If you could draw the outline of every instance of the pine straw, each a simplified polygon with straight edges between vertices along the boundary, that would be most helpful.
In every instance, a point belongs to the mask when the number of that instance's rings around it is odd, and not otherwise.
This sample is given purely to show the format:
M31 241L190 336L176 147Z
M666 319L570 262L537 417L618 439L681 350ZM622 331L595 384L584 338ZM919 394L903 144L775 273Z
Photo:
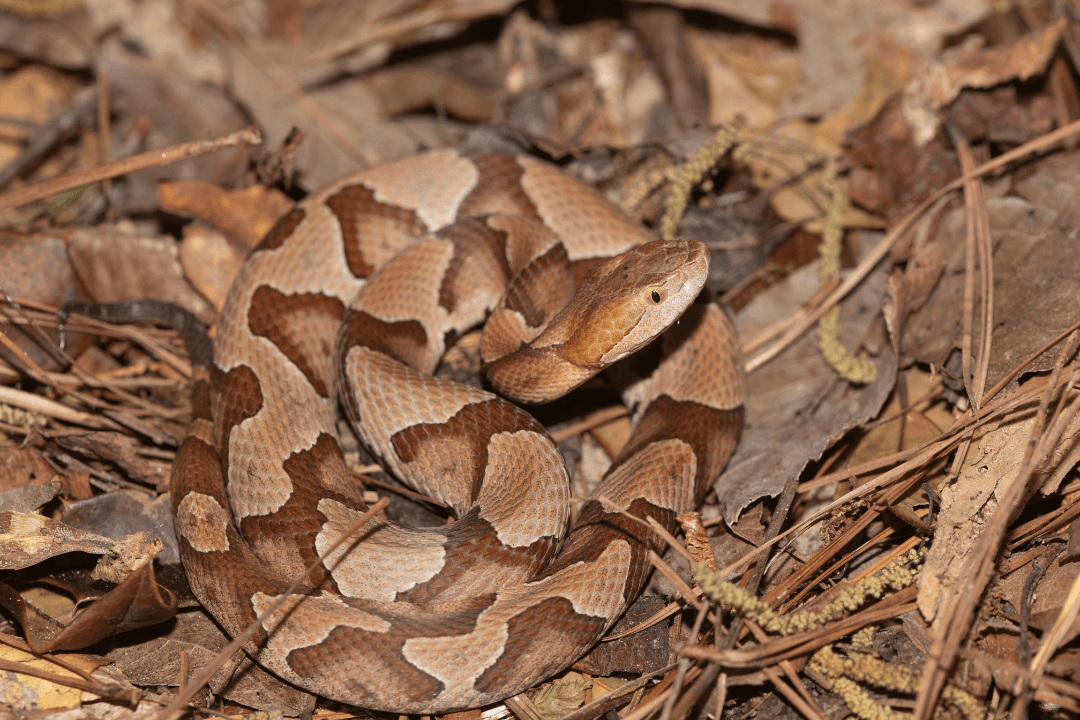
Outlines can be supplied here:
M966 361L965 376L982 380L971 385L971 411L937 437L919 446L846 469L829 470L841 455L837 448L823 461L818 478L791 482L778 502L762 545L714 573L719 578L733 577L739 593L705 593L654 555L653 562L681 588L681 604L692 617L690 637L678 647L679 659L656 676L601 696L565 717L569 720L592 720L631 697L623 718L681 720L702 706L716 717L734 692L744 702L775 689L805 718L830 718L803 680L809 677L851 699L860 693L872 699L870 713L894 705L912 710L907 716L925 720L950 703L971 720L984 710L1005 710L1005 695L998 706L961 707L964 689L953 671L958 660L979 664L1010 680L1014 714L1037 700L1080 712L1080 687L1044 673L1080 604L1080 584L1074 587L1054 631L1048 632L1031 669L965 645L979 616L982 593L999 569L994 564L1004 550L1015 554L1009 571L1035 559L1048 538L1059 538L1080 510L1076 499L1043 516L1010 526L1029 498L1022 490L1080 406L1069 394L1080 377L1080 365L1066 352L1052 375L1031 378L1007 398L1000 393L1035 355L1025 361L989 391L979 392L986 376L985 365ZM1024 405L1038 406L1038 417L1022 469L1005 490L980 539L973 561L957 569L958 585L969 592L944 596L924 667L898 670L880 683L871 676L882 671L866 650L867 631L915 609L916 585L900 584L870 592L858 604L845 595L918 550L925 538L913 528L891 520L872 537L857 545L872 523L951 454L957 468L974 431ZM181 427L189 409L168 407L148 399L165 390L179 391L192 372L173 333L73 318L70 327L125 344L128 365L122 370L99 376L73 366L66 372L46 372L23 354L1 380L31 379L38 385L36 393L15 392L4 399L25 413L5 416L0 427L18 439L33 435L51 438L89 427L129 433L147 455L170 461L169 433ZM759 351L749 362L751 370L771 360L852 290L929 208L946 195L964 187L969 217L979 218L982 204L976 181L1080 131L1078 121L976 168L965 163L964 176L941 190L896 225L868 257L812 303L745 345ZM761 589L769 563L815 523L854 507L841 532L786 577ZM971 268L965 326L971 334L978 318L988 328L989 265L984 224L975 219L970 237L978 272ZM813 489L857 478L858 486L807 517L787 517L800 498ZM54 328L56 309L16 300L3 309L7 323ZM618 408L605 410L562 433L582 433L623 413ZM527 695L509 700L506 706L523 720L535 720L536 711ZM170 709L179 708L197 687L189 683ZM851 578L846 572L869 556L878 558ZM821 613L812 624L795 620L810 611ZM974 358L989 357L988 332L985 341ZM1046 347L1076 332L1079 321ZM2 196L0 207L16 204L10 196ZM715 591L715 582L702 576L702 585ZM981 314L972 306L977 295L983 302ZM679 610L674 604L661 614L665 617ZM861 632L847 647L838 643Z

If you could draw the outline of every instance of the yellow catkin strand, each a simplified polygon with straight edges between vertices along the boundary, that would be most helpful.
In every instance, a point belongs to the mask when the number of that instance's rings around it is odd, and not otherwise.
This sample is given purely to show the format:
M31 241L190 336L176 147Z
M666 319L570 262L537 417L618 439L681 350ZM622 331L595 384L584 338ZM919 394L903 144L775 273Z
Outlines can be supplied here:
M743 588L717 579L704 563L691 562L692 570L702 590L716 602L730 607L768 632L783 635L814 630L862 606L866 601L907 587L915 581L918 568L925 556L925 550L911 549L871 576L844 589L838 597L818 611L782 616ZM859 653L850 658L837 655L830 644L815 652L808 665L843 699L853 713L864 720L910 720L912 714L898 712L869 696L860 683L891 692L916 694L921 674L913 668L887 663L869 654ZM946 685L942 697L959 710L967 720L985 720L985 708L973 695L953 685ZM852 643L856 648L868 650L873 648L874 626L868 626L853 634Z
M700 182L715 164L734 144L737 133L746 125L747 119L740 113L727 123L707 142L698 151L692 158L679 169L665 202L665 212L659 227L660 238L669 240L674 239L680 218L688 203L692 189Z
M879 702L873 698L859 685L853 681L842 677L834 680L832 689L841 697L855 715L866 720L909 720L913 714L896 711L887 705Z
M808 664L809 668L815 672L824 686L840 696L855 715L866 720L907 720L912 716L908 713L898 712L883 704L875 702L868 694L865 689L847 675L845 659L833 652L831 646L825 646L812 656Z
M835 165L829 164L822 175L821 184L831 197L825 215L820 248L820 277L822 285L828 282L840 271L840 261L843 215L847 202L845 194L838 182ZM839 308L834 306L822 316L819 322L819 347L826 361L836 370L839 375L850 382L862 384L871 382L877 373L873 364L850 353L839 341Z
M824 626L828 622L841 618L846 613L857 609L871 598L879 598L889 592L895 592L912 584L916 577L916 569L905 566L909 563L920 563L923 556L918 550L913 549L899 557L877 573L844 589L837 597L818 611L781 616L765 603L737 585L720 581L703 563L691 563L693 572L703 590L715 601L732 608L770 633L786 635L813 630Z
M658 188L666 181L674 181L678 168L672 165L669 159L665 158L652 161L648 164L656 166L642 172L637 179L625 192L621 204L622 209L628 214L640 218L638 211L640 205Z
M23 427L43 427L49 424L49 418L40 414L12 407L6 404L0 404L0 421L12 425Z
M876 626L870 625L856 632L852 637L852 644L856 647L862 649L872 649L873 645L873 637L876 630Z
M821 676L833 682L833 690L843 698L853 712L866 720L877 720L884 717L909 717L908 713L887 716L864 714L866 694L858 683L874 686L882 690L913 695L919 690L920 673L911 667L887 663L876 657L866 654L859 654L846 658L837 655L830 644L818 650L810 660L810 667ZM985 720L985 709L973 695L951 684L943 692L943 699L961 711L966 720ZM856 634L856 640L869 627Z

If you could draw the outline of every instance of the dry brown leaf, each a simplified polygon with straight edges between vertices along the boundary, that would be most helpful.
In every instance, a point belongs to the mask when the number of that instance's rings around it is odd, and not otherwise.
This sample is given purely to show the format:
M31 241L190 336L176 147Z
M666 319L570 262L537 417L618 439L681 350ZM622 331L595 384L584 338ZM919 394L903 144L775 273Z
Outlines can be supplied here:
M230 287L248 254L245 249L232 242L220 231L201 222L194 222L183 227L183 238L178 249L179 257L186 277L196 290L211 303L217 313L223 308Z
M36 511L55 497L63 487L62 483L57 480L44 485L27 484L10 490L0 492L0 513L5 512L31 513Z
M1070 227L1077 216L1077 183L1080 176L1076 161L1080 152L1059 153L1038 162L1027 177L1016 184L1017 196L990 198L986 203L994 242L995 325L986 387L991 387L1035 351L1072 324L1080 314L1080 243L1060 241L1060 227ZM961 207L947 213L937 226L936 241L941 243L946 263L944 274L922 307L909 315L901 338L902 358L943 365L954 348L959 346L960 315L963 304L963 281L965 212ZM1051 369L1059 354L1055 345L1028 366L1027 373Z
M303 128L307 136L295 154L295 169L305 186L314 189L352 172L364 165L373 165L415 152L416 139L400 126L388 122L383 118L377 99L360 79L338 82L311 93L307 100L319 110L320 117L315 118L297 102L296 98L241 49L229 45L227 49L232 74L231 85L236 96L263 130L265 147L278 148L294 126Z
M901 98L897 95L887 101L875 116L862 126L849 129L847 155L853 163L849 184L852 202L895 221L904 216L936 190L959 175L959 163L953 150L943 138L936 136L930 144L916 145L910 125L904 115Z
M66 505L62 517L64 523L74 528L119 541L138 533L154 533L164 542L165 547L158 559L162 563L174 565L180 563L178 544L172 524L171 503L168 493L164 493L151 500L140 494L122 490L118 490Z
M194 140L218 137L250 125L251 118L239 108L233 96L221 88L192 80L174 67L147 61L146 57L122 42L118 36L109 34L102 44L100 61L109 74L109 82L116 94L110 105L117 118L113 125L113 157L123 157L150 148L162 148ZM158 211L157 182L164 180L194 178L226 186L239 184L245 173L251 153L250 147L234 148L128 174L121 183L114 183L114 203L118 217L129 217L134 214L150 214Z
M22 17L15 13L0 13L0 50L15 57L66 70L84 70L91 64L95 33L87 14L79 9L52 18Z
M918 601L920 610L928 621L935 618L939 595L952 590L957 592L955 569L966 565L968 558L978 542L983 528L997 507L998 488L1015 477L1021 466L1034 426L1034 408L1028 407L1008 415L1000 421L987 424L976 433L958 477L940 490L941 506L933 541L920 575ZM1075 437L1080 431L1079 416L1064 433L1056 449L1072 447ZM1047 478L1036 476L1031 492ZM1060 477L1062 469L1055 467L1054 478Z
M147 237L140 235L126 222L114 226L102 225L90 228L79 228L72 231L69 240L69 253L76 272L94 301L107 303L128 300L154 299L175 303L190 311L205 324L209 324L216 315L212 307L186 283L179 261L176 243L169 236Z
M1036 587L1031 604L1031 626L1038 629L1048 630L1054 623L1073 583L1080 572L1080 564L1068 558L1066 553L1058 554L1046 569ZM1027 563L1016 570L1007 573L995 583L995 596L1006 602L1013 611L1019 613L1022 607L1025 588L1032 571L1032 563ZM1010 647L1015 648L1015 639ZM1015 659L1015 649L1011 656Z
M1058 46L1067 21L1062 18L1017 40L995 47L983 48L976 38L947 50L906 87L903 94L905 116L912 127L915 144L920 147L926 145L937 133L941 117L938 110L950 104L964 88L988 88L1013 80L1026 80L1044 72L1050 59Z
M184 6L167 0L83 0L95 27L110 30L110 43L121 44L131 48L137 48L145 63L197 83L220 87L225 83L225 69L215 47L203 41L183 17Z
M72 80L63 74L39 65L28 65L9 74L0 81L0 107L6 116L45 125L55 116L65 109L74 87ZM31 135L29 130L10 124L2 124L0 128L0 167L5 166L21 153L23 144Z
M0 491L5 491L20 488L27 484L45 485L57 474L36 448L32 447L20 447L8 444L0 445Z
M30 647L37 653L45 653L86 648L108 637L139 628L158 624L174 617L177 607L176 597L171 591L157 584L152 561L146 561L110 590L102 594L72 617L51 617L32 604L28 593L20 593L5 583L0 582L0 603L19 623Z
M587 691L592 686L592 681L575 672L568 672L557 679L543 685L536 692L532 699L543 720L557 720L579 707L584 703Z
M709 125L720 125L741 112L747 119L747 128L768 128L777 118L776 103L780 97L762 97L758 89L765 84L751 85L752 80L761 78L755 73L744 73L739 70L757 71L746 58L738 55L727 47L734 44L727 33L709 33L695 29L687 35L692 50L703 68L710 97L708 121ZM768 84L789 88L797 78L796 65L793 53L781 50L776 53L787 59L789 67L785 67L777 60L773 60L773 66L788 72L766 73L774 81ZM744 60L746 67L741 68L730 64L732 56L737 60Z
M158 196L161 209L199 218L215 226L246 249L252 250L280 218L293 207L294 202L280 191L260 184L254 184L242 189L228 190L214 184L196 180L178 180L158 184Z
M174 622L166 626L147 628L131 636L106 640L102 645L104 654L113 662L135 683L142 685L176 687L180 680L180 653L187 650L189 656L189 676L194 677L231 641L204 612L200 609L177 614ZM228 663L212 677L209 683L212 690L226 699L259 710L283 710L286 715L295 716L310 711L315 697L282 683L242 654Z
M885 277L885 267L879 265L841 305L840 342L857 353L862 342L869 342L877 355L872 359L878 371L875 380L866 386L853 387L838 378L819 353L816 337L808 333L785 350L781 355L749 375L745 423L737 450L714 486L729 525L734 523L742 509L758 498L778 495L789 480L799 475L808 462L818 458L848 430L877 415L893 387L896 370L896 357L880 328L876 334L869 332L878 318ZM818 287L817 264L812 262L757 296L737 317L737 325L744 342L773 321L787 316L801 303L811 297Z
M79 706L82 694L81 690L29 675L5 672L0 674L0 696L16 705L22 711L74 708ZM16 662L56 675L78 679L78 674L46 659L36 657L21 650L4 645L0 647L0 659L7 661ZM77 655L60 655L59 659L66 661L87 672L92 671L103 663L91 656Z
M18 513L2 513L0 517L0 569L13 570L27 568L57 555L73 552L83 552L100 555L111 552L115 542L109 539L81 531L54 520L39 515Z

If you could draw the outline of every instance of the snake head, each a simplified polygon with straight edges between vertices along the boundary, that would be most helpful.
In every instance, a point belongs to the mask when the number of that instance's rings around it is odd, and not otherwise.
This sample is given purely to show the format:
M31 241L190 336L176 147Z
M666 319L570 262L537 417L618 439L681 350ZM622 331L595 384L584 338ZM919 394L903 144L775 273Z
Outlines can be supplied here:
M647 344L675 322L697 297L708 275L709 253L704 244L695 240L654 240L601 263L586 276L571 302L553 320L545 334L554 339L557 335L566 338L556 352L563 359L576 364L605 367L631 354ZM545 345L543 335L533 346Z

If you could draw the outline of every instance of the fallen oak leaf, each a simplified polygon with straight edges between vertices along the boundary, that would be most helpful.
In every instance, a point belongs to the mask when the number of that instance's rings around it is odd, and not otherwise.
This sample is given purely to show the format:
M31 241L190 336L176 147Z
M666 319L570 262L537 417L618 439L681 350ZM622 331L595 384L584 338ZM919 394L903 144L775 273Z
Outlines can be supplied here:
M14 512L2 512L0 516L0 570L17 570L26 568L58 555L74 552L83 552L99 555L113 552L117 541L79 530L52 519L38 515Z
M85 648L107 637L141 627L158 624L174 617L177 607L176 597L171 591L157 584L152 561L147 561L114 588L79 612L71 623L65 625L49 617L29 603L13 588L5 583L0 583L0 604L15 616L22 627L30 647L36 654Z

